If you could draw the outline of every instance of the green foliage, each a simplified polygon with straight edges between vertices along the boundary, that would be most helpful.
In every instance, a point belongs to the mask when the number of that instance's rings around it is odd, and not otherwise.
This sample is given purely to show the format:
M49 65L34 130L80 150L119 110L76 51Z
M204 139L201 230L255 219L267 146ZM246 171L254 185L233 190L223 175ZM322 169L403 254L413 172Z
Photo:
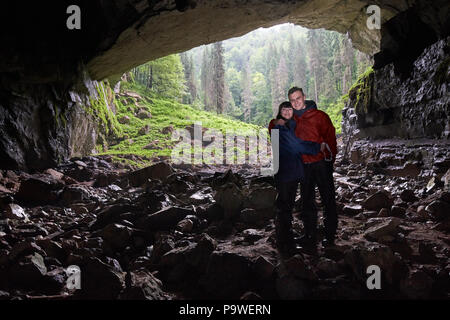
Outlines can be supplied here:
M336 130L336 134L340 134L342 131L341 122L342 124L342 111L345 105L344 99L340 98L336 103L330 103L327 108L322 108L320 107L318 108L326 112L329 116Z
M234 105L227 103L226 113L239 120L249 119L250 124L267 125L266 121L270 120L273 115L272 106L278 106L280 101L287 100L287 92L290 87L295 86L303 87L308 99L313 99L320 105L337 104L341 96L346 93L358 74L364 70L371 64L367 56L352 48L350 40L344 35L322 29L310 30L291 24L285 24L266 29L260 28L241 37L229 39L223 42L224 50L224 63L226 79L226 85L229 89ZM196 72L195 77L203 80L202 90L208 90L208 74L212 73L211 66L204 62L206 56L211 55L213 44L191 49L188 53L192 56ZM250 116L248 116L248 102L244 98L244 84L241 80L245 69L250 69L252 80L257 75L262 75L265 86L264 90L252 86L259 86L261 82L252 82L250 90L252 92ZM213 110L210 106L212 98L203 92L199 92L200 96L204 97L205 110Z
M96 85L97 93L97 97L89 97L89 105L84 105L82 106L85 111L94 117L98 126L98 131L97 150L100 151L107 147L110 142L122 136L123 132L121 127L115 115L108 105L110 99L115 104L114 94L109 86L109 84L105 82L98 82ZM108 98L109 95L111 99Z
M133 69L131 73L133 74L134 81L141 85L146 86L149 90L166 98L180 99L186 92L183 67L180 56L177 54L173 54L147 63Z
M258 126L237 121L226 115L218 115L214 112L207 112L178 102L172 99L168 99L151 91L144 86L136 83L123 82L121 87L122 91L132 91L138 93L143 99L137 104L133 102L131 104L129 98L123 97L116 101L117 113L116 118L120 118L127 115L130 119L130 123L118 125L123 132L123 137L121 141L101 154L107 154L116 156L116 160L135 166L142 165L125 158L126 155L137 155L148 159L158 156L170 156L172 147L179 142L171 140L172 132L163 132L165 128L172 127L174 130L179 129L183 129L190 126L195 122L200 122L203 128L212 128L221 132L225 135L228 132L234 132L244 135L262 129ZM152 117L148 119L140 119L135 116L137 109L145 109L151 112ZM142 135L139 131L146 125L149 127L148 132Z

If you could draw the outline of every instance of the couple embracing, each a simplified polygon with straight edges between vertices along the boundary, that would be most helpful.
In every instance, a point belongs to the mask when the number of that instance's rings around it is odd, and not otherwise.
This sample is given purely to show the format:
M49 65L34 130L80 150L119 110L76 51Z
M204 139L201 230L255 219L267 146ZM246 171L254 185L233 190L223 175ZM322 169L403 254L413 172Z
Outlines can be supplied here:
M335 236L338 222L336 209L335 192L333 177L333 167L337 152L335 129L329 117L325 112L318 110L314 101L305 99L305 94L301 88L293 87L288 92L288 101L281 103L276 119L272 119L269 124L269 133L273 129L279 129L279 169L274 178L278 193L276 204L277 209L275 222L277 247L282 255L291 256L303 248L315 252L317 245L317 210L315 202L315 187L318 186L322 204L324 208L324 227L325 233L321 244L325 247L334 245ZM300 215L304 228L304 234L299 238L294 237L292 226L292 212L294 208L298 184L300 184L301 194L301 208Z

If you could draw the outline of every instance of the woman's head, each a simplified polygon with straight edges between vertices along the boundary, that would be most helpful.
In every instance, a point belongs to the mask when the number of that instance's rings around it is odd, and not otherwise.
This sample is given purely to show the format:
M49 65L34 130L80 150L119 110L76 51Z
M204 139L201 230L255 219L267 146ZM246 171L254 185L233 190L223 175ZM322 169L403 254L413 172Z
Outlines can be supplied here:
M292 118L293 114L293 109L291 104L289 101L285 101L279 105L279 108L277 117L278 119L282 118L286 120L288 120Z

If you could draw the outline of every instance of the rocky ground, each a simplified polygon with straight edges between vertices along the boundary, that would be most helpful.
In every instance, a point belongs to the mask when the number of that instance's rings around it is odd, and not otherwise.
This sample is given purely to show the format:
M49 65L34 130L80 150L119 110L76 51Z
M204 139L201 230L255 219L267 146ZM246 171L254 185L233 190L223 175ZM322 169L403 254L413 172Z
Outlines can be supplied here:
M336 162L335 177L339 215L339 224L336 246L325 249L319 245L317 254L298 254L288 259L281 259L275 247L273 209L276 194L271 177L261 177L257 168L246 166L225 167L170 165L163 159L148 168L133 170L112 164L110 157L90 157L74 159L55 168L33 174L14 171L0 171L0 299L306 299L449 298L450 284L450 157L448 143L424 142L420 146L394 141L378 144L360 141L348 152L350 161L340 155ZM368 265L378 265L381 270L381 290L367 290ZM66 269L72 265L80 266L81 274L81 290L68 289ZM294 222L294 230L301 235L303 228L296 211ZM420 156L421 150L432 154L427 157Z

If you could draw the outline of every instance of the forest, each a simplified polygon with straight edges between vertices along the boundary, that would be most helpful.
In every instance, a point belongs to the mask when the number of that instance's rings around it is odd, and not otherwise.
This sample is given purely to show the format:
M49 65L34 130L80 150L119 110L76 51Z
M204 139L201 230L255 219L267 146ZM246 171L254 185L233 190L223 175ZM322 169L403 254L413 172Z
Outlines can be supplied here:
M352 47L351 41L346 35L322 29L308 29L292 24L284 24L269 28L261 28L240 37L194 48L188 51L158 59L132 69L129 73L131 79L155 93L205 111L213 111L228 117L264 127L276 113L279 104L287 99L287 92L293 85L303 88L307 99L315 100L319 108L328 113L334 124L338 133L341 131L341 115L347 92L360 75L373 64L370 58Z

